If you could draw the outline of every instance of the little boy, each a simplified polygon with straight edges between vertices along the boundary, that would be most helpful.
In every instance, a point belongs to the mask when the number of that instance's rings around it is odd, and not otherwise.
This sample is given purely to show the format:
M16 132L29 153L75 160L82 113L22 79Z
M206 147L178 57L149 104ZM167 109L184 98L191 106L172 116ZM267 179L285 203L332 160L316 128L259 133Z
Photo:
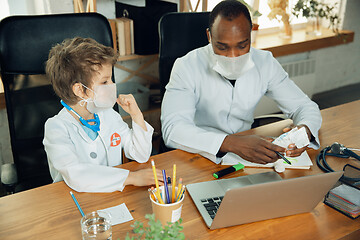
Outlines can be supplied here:
M122 191L126 185L146 186L154 184L154 176L151 168L130 172L124 169L112 167L122 163L122 148L127 157L135 160L140 163L146 163L150 156L152 146L151 142L153 129L149 124L144 121L143 115L138 107L132 94L116 96L116 86L112 81L112 69L117 59L117 55L113 49L100 44L92 39L78 37L73 39L68 39L52 48L49 54L49 58L46 64L46 72L51 81L55 93L61 98L61 102L64 107L57 115L47 120L45 124L45 134L43 142L48 159L51 176L55 182L64 180L67 185L78 192L105 192ZM132 129L124 122L119 114L112 109L116 102L132 117ZM161 176L160 170L157 174Z

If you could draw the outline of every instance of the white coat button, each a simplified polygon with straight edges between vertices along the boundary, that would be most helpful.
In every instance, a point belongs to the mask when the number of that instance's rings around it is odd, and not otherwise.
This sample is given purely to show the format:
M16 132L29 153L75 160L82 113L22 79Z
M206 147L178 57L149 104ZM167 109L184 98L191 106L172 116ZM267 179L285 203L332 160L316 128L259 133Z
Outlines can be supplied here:
M97 156L98 155L94 152L91 152L90 155L91 158L95 159Z

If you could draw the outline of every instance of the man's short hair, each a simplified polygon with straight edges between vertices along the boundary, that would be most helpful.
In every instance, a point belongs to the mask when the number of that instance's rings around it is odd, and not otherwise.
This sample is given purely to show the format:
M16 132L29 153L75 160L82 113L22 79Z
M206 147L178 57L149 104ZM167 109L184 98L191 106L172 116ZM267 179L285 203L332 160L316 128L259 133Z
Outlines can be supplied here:
M54 46L50 51L48 59L46 63L46 73L51 82L51 83L56 94L65 102L70 105L74 105L80 100L73 92L72 88L75 83L81 83L90 88L93 84L92 79L95 73L105 64L111 64L113 67L116 62L118 55L113 48L105 46L90 38L83 38L78 37L71 39L66 39L61 43ZM86 92L86 88L82 89Z
M223 17L229 21L231 21L236 18L242 14L246 15L244 16L249 20L250 26L250 30L252 27L252 21L249 10L248 9L244 4L236 0L225 0L217 4L210 14L209 19L209 27L211 31L214 22L217 16L219 16Z

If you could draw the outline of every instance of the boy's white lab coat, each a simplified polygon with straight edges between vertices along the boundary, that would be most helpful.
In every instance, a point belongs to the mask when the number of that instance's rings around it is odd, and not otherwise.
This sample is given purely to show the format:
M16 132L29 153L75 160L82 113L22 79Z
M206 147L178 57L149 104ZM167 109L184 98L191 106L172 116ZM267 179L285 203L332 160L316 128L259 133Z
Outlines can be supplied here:
M82 192L105 192L122 191L124 182L128 176L129 172L128 170L112 167L117 165L122 164L122 147L127 157L135 160L140 163L147 162L151 154L152 144L151 144L153 128L146 122L147 131L145 131L133 121L131 130L119 114L112 109L109 109L98 113L100 120L100 129L98 137L93 141L88 136L78 121L64 108L55 116L47 120L45 124L45 134L43 142L47 154L50 172L54 182L64 180L68 186L77 191Z
M305 124L309 128L315 139L309 146L315 148L319 147L318 131L321 125L322 118L317 104L310 100L296 85L269 51L250 49L250 54L255 66L236 80L235 86L212 69L211 56L214 53L210 44L204 47L193 50L183 57L179 58L175 61L162 103L161 114L162 133L166 145L172 147L195 153L198 153L217 163L225 160L231 154L227 154L221 159L215 157L226 135L244 131L250 129L254 119L254 110L263 95L270 97L276 102L285 115L293 120L295 125Z

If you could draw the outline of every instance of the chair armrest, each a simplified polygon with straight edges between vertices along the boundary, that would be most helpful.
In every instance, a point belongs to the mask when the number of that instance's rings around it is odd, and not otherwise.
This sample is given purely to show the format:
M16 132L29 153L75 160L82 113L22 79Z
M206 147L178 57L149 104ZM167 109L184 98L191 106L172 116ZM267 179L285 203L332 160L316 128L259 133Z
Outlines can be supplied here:
M261 115L254 118L254 121L251 127L251 128L255 128L260 126L275 122L287 119L285 115L281 113L282 114L278 113L280 114L277 114Z
M7 164L3 164L1 167L1 182L3 185L7 193L7 194L11 194L15 192L15 187L18 181L17 176L16 168L14 164L8 163Z

